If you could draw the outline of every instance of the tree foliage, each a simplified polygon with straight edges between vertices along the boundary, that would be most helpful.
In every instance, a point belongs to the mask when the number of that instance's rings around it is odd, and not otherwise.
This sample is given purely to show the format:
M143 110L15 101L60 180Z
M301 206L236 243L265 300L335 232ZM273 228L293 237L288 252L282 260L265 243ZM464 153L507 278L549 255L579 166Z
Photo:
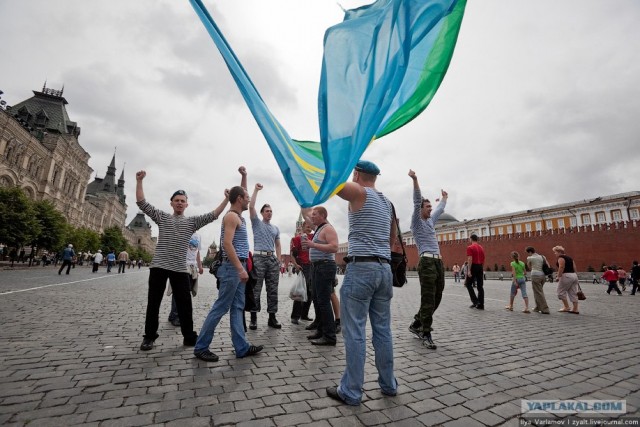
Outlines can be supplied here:
M41 226L36 218L33 204L20 188L16 187L2 187L0 190L0 242L7 244L9 246L18 247L28 244L36 238L41 233Z
M64 240L67 234L67 225L66 220L62 214L56 210L53 204L48 201L38 201L33 203L33 207L35 212L35 216L40 226L40 232L37 236L31 243L39 248L50 250L59 250L65 244Z
M122 232L120 228L116 226L106 228L100 238L101 242L101 247L104 253L108 253L112 249L114 249L116 253L126 249L128 245L128 243Z

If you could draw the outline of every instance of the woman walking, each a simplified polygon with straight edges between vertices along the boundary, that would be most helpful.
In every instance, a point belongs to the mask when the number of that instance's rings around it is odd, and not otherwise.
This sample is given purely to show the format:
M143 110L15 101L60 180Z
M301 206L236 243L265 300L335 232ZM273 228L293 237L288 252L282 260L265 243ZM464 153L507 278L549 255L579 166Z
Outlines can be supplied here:
M523 313L530 313L528 302L528 297L526 291L525 263L519 260L519 256L518 252L514 251L511 254L513 260L511 263L513 281L512 281L509 305L504 308L510 311L513 311L513 303L519 287L525 304L525 306Z
M557 311L575 314L579 314L577 292L579 288L578 282L578 278L576 273L577 269L576 265L573 259L565 254L565 249L561 246L556 246L552 249L557 258L557 279L558 283L557 290L558 299L563 303L563 308ZM569 307L568 299L572 303L573 307Z

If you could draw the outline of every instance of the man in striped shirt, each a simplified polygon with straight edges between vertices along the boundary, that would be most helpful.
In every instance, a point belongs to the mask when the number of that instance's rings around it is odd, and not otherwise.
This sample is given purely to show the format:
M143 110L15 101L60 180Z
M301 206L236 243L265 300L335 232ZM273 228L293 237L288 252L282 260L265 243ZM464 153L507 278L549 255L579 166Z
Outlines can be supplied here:
M278 227L271 223L273 211L269 204L264 204L260 211L263 220L259 219L255 207L258 192L263 189L262 184L256 183L249 207L254 239L253 267L257 282L254 289L254 293L257 309L251 312L250 329L257 330L257 314L261 309L261 292L264 282L266 287L267 311L269 315L268 326L273 328L280 329L281 325L276 318L278 307L278 291L281 251L280 235Z
M346 368L338 387L327 387L326 392L329 397L349 405L359 405L362 399L366 353L366 324L369 317L373 334L373 342L378 379L382 394L394 397L397 393L397 381L394 375L393 345L391 331L391 300L393 293L391 265L391 243L395 238L395 225L390 201L375 188L375 181L380 172L379 168L371 162L360 160L356 166L353 175L352 182L346 182L337 195L349 202L348 213L349 225L347 267L340 292L342 325L346 359Z
M170 205L173 210L172 214L157 209L146 201L143 188L143 180L146 176L146 171L138 171L136 175L136 198L138 207L158 225L159 235L154 256L150 268L148 296L145 324L145 332L143 341L140 347L142 351L151 350L158 336L157 332L159 324L159 311L167 280L169 280L177 305L184 346L194 346L198 335L193 329L192 306L189 282L189 274L185 263L189 240L195 231L217 219L228 203L228 190L225 190L225 197L218 207L211 212L201 216L185 217L184 212L188 206L188 199L184 190L177 190L170 198Z
M447 192L441 189L442 197L433 213L431 202L427 199L423 199L417 177L413 170L409 170L408 176L413 180L413 198L414 208L411 220L411 229L417 245L420 256L418 267L421 295L420 309L414 318L414 322L410 325L409 330L422 340L425 346L430 349L438 348L433 341L431 336L433 316L441 301L445 284L444 267L440 256L439 247L436 235L435 225L444 210L448 196Z

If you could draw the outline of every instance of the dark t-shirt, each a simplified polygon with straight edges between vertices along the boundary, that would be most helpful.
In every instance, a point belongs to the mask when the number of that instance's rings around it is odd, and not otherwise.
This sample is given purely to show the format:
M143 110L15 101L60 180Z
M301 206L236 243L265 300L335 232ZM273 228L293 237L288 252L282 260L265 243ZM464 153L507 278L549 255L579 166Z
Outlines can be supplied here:
M564 255L560 255L559 257L564 259L565 261L565 265L564 272L567 273L575 273L574 265L573 260L571 257ZM556 266L558 266L558 262L557 261Z

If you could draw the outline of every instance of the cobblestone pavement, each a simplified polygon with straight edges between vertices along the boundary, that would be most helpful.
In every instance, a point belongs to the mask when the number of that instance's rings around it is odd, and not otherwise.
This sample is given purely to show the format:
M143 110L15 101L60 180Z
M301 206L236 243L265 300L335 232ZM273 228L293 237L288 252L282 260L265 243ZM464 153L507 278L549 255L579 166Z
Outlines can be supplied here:
M0 271L0 426L63 426L72 425L117 426L153 425L166 426L294 426L423 425L466 426L518 425L521 399L626 399L627 414L637 417L640 404L640 344L638 330L640 295L608 296L603 285L582 285L589 299L581 305L579 316L557 312L561 304L553 297L555 285L546 284L546 295L553 312L549 315L521 313L522 300L518 295L514 312L505 311L510 281L488 281L485 311L471 310L465 288L448 280L443 302L436 314L434 337L439 349L427 350L407 329L417 307L419 292L417 278L395 292L392 309L396 375L400 384L398 397L384 397L379 390L370 343L367 359L364 400L359 408L342 405L326 396L325 387L337 384L346 360L340 336L337 347L312 347L307 341L304 326L289 323L291 303L287 296L291 278L281 278L279 319L283 330L268 329L266 312L259 315L258 330L247 332L250 342L266 346L264 352L252 358L235 359L231 343L227 316L222 320L210 349L221 357L218 363L206 363L193 357L191 348L183 347L180 331L167 322L169 308L168 297L163 303L158 341L150 352L139 351L143 331L148 269L129 270L124 274L91 273L89 267L76 267L69 276L59 276L52 267L33 267L29 269ZM194 322L198 330L216 295L212 276L204 274L194 305Z

